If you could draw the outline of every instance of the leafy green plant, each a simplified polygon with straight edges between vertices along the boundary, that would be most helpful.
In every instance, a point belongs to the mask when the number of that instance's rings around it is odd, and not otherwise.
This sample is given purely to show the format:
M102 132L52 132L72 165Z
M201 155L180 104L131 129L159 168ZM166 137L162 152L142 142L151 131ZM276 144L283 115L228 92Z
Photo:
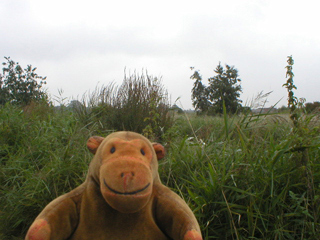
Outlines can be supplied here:
M10 59L10 57L4 57L8 61L2 63L3 67L2 72L3 72L0 76L0 105L4 105L6 103L12 103L24 105L28 105L32 101L49 101L46 92L42 88L43 85L46 84L46 77L41 77L36 73L36 69L29 65L24 69L17 63ZM38 84L37 80L41 80Z
M301 179L305 182L306 186L305 192L303 193L307 195L305 202L306 209L313 208L312 214L306 215L306 219L311 218L317 222L319 218L319 211L316 210L319 209L320 203L319 201L315 200L316 196L315 192L314 175L312 168L312 162L310 158L310 150L313 148L319 148L319 144L314 145L314 140L318 138L319 128L311 125L310 123L315 116L316 115L308 115L302 114L306 112L304 104L305 100L301 98L299 102L294 95L293 90L298 88L294 85L293 78L294 75L292 71L292 67L294 63L292 56L288 56L288 66L286 67L287 71L287 83L284 84L288 91L288 106L290 109L290 117L293 123L293 128L288 137L293 139L292 141L292 145L289 151L292 155L291 159L295 162L300 171ZM319 226L315 224L314 228L317 232L320 230Z

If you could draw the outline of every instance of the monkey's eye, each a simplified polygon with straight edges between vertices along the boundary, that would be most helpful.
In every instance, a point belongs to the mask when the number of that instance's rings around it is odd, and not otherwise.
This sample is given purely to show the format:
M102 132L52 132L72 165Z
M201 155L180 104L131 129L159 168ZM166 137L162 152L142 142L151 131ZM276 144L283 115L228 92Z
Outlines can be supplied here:
M110 153L114 153L116 151L115 147L113 147L110 149Z
M143 156L145 155L145 152L142 148L140 151Z

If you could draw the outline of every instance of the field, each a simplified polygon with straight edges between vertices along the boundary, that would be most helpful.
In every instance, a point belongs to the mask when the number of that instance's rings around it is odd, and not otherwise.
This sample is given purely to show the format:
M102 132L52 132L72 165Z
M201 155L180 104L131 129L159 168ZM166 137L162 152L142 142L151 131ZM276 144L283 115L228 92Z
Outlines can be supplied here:
M157 138L167 148L167 157L159 163L161 181L182 196L193 210L201 226L204 239L320 239L320 121L318 115L302 115L299 124L294 127L288 115L280 115L264 114L232 116L225 115L213 117L175 113L173 125ZM72 109L62 106L58 108L44 104L22 109L9 105L0 107L0 239L22 239L31 223L45 205L53 199L79 185L85 178L88 165L92 157L85 145L88 138L93 135L106 135L115 129L102 126L101 122L93 120L89 123Z

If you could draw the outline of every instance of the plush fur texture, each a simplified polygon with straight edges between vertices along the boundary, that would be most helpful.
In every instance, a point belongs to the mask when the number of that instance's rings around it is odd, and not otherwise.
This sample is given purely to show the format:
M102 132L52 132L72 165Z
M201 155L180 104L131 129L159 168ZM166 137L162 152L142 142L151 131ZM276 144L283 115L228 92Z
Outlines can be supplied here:
M165 153L163 146L156 143L152 143L140 134L129 132L116 132L104 138L100 137L91 137L87 143L87 147L95 156L90 164L87 177L84 183L70 192L57 198L47 205L35 220L27 233L26 240L58 240L62 239L83 240L119 240L123 239L130 240L165 240L169 239L182 240L201 240L202 238L196 218L185 202L176 194L161 183L158 173L158 160L164 157Z

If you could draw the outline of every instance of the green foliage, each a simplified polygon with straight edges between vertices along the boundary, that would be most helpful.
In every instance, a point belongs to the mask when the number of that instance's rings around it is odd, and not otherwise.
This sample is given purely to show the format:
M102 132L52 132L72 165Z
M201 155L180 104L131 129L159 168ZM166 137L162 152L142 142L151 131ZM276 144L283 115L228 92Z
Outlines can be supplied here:
M320 102L318 101L311 103L306 103L305 105L305 109L307 113L312 113L316 111L320 111Z
M113 84L98 89L88 97L88 100L85 99L74 108L80 121L85 125L92 125L96 124L101 131L107 129L113 131L128 130L144 134L150 138L161 139L165 132L170 129L173 123L173 115L170 111L170 106L167 93L160 80L147 74L136 75L125 76L123 83L118 88Z
M79 185L84 179L88 166L88 162L91 157L86 149L85 144L91 133L78 124L77 120L70 111L55 108L46 104L34 105L32 109L22 110L16 106L7 105L0 108L0 203L1 207L0 216L0 239L10 239L14 236L23 236L33 220L48 202L60 195L69 191Z
M261 114L234 115L231 119L226 113L220 117L179 115L170 131L170 138L166 138L168 156L160 162L159 170L162 181L184 198L194 211L199 222L205 239L318 239L320 190L320 166L318 162L320 155L319 124L311 123L305 126L309 132L305 137L312 146L309 150L309 166L312 179L315 186L313 195L308 194L308 185L303 166L297 166L295 161L297 157L294 146L294 138L301 137L292 131L288 116ZM36 105L24 110L15 106L7 105L0 108L0 202L1 206L0 219L0 239L22 239L28 227L44 206L58 196L78 186L84 179L91 156L87 150L85 144L89 136L98 132L98 124L85 125L80 121L77 114L66 107L55 108L47 105ZM74 104L74 108L81 108L80 104Z
M8 61L1 64L4 65L2 70L3 74L0 74L0 105L4 105L6 103L11 103L24 105L28 105L32 101L47 101L47 94L42 90L42 86L47 83L45 82L46 77L42 77L35 73L36 69L29 65L24 69L20 66L18 62L16 63L8 57L4 58ZM40 79L40 83L36 82Z
M297 168L292 148L294 141L290 131L292 127L285 117L264 114L236 116L230 119L225 113L226 117L190 117L183 125L180 119L177 135L183 135L189 125L191 137L178 138L171 145L167 159L160 167L162 180L181 194L193 209L200 224L205 239L318 239L320 223L317 219L319 215L320 189L314 188L314 196L309 196L307 180L304 176L303 166ZM317 161L319 156L320 138L314 135L312 139L313 145L309 153L312 178L316 186L320 185L319 165ZM319 129L309 125L310 131L315 131L319 134ZM311 207L314 203L318 207Z
M297 124L289 120L292 113L277 115L266 113L255 114L249 111L236 115L228 115L227 106L222 104L223 114L216 116L202 116L191 114L177 115L174 122L168 111L167 96L158 79L147 76L134 75L126 78L119 88L112 84L98 89L81 102L73 101L68 108L62 105L58 108L44 103L33 103L23 108L8 103L0 107L0 239L23 239L27 229L45 205L58 196L71 190L84 181L91 155L87 150L85 144L88 138L94 134L104 135L115 130L128 130L139 131L153 138L161 138L167 149L167 157L158 163L161 181L178 193L192 208L200 224L204 239L320 239L320 163L320 134L319 113L305 114L303 101L293 101ZM293 98L293 74L291 69L289 86Z
M227 113L233 114L237 112L241 106L241 102L242 102L239 98L242 91L241 84L240 86L241 79L238 78L238 70L231 66L227 65L225 70L220 63L215 70L216 76L209 78L208 95L209 99L212 103L213 108L214 112L222 114L223 112L223 104L225 104L226 109Z
M294 62L291 55L289 56L287 62L288 62L287 71L287 83L283 85L288 89L288 106L290 109L290 118L293 123L293 127L288 138L292 140L290 151L292 154L292 160L298 169L301 175L301 180L305 182L306 188L305 194L307 201L307 208L302 212L307 213L316 223L320 218L319 212L320 202L316 201L317 195L316 190L317 186L314 181L313 164L310 155L314 147L319 147L317 142L316 144L314 140L319 138L319 127L311 123L316 116L317 115L305 115L302 113L306 112L304 103L306 99L300 98L299 102L294 95L293 89L297 89L293 81L293 77L292 66ZM318 232L320 231L320 226L314 225L314 230ZM317 118L315 122L319 122ZM319 123L315 124L319 126Z
M209 103L207 89L202 83L202 78L199 73L198 71L195 71L193 75L190 78L194 80L195 80L192 91L192 102L194 107L198 113L207 113L210 106L210 101ZM190 69L193 70L193 68Z
M298 88L294 85L293 79L294 75L292 71L294 62L292 56L288 56L287 62L288 64L286 67L287 71L286 73L286 77L288 78L286 83L282 85L285 86L287 88L288 94L288 107L290 108L291 114L294 114L295 108L296 110L297 101L297 97L294 96L294 94L293 90ZM297 118L293 115L290 117L295 121L294 119Z
M233 114L245 109L242 109L241 101L239 98L242 91L241 84L240 86L241 81L238 77L238 70L232 66L226 65L226 69L224 69L220 62L215 71L217 75L208 79L209 84L207 87L202 84L202 79L198 71L195 71L191 78L191 79L195 80L194 86L192 90L192 97L193 105L197 111L201 113L216 114L223 114L224 109L224 105L228 114Z

